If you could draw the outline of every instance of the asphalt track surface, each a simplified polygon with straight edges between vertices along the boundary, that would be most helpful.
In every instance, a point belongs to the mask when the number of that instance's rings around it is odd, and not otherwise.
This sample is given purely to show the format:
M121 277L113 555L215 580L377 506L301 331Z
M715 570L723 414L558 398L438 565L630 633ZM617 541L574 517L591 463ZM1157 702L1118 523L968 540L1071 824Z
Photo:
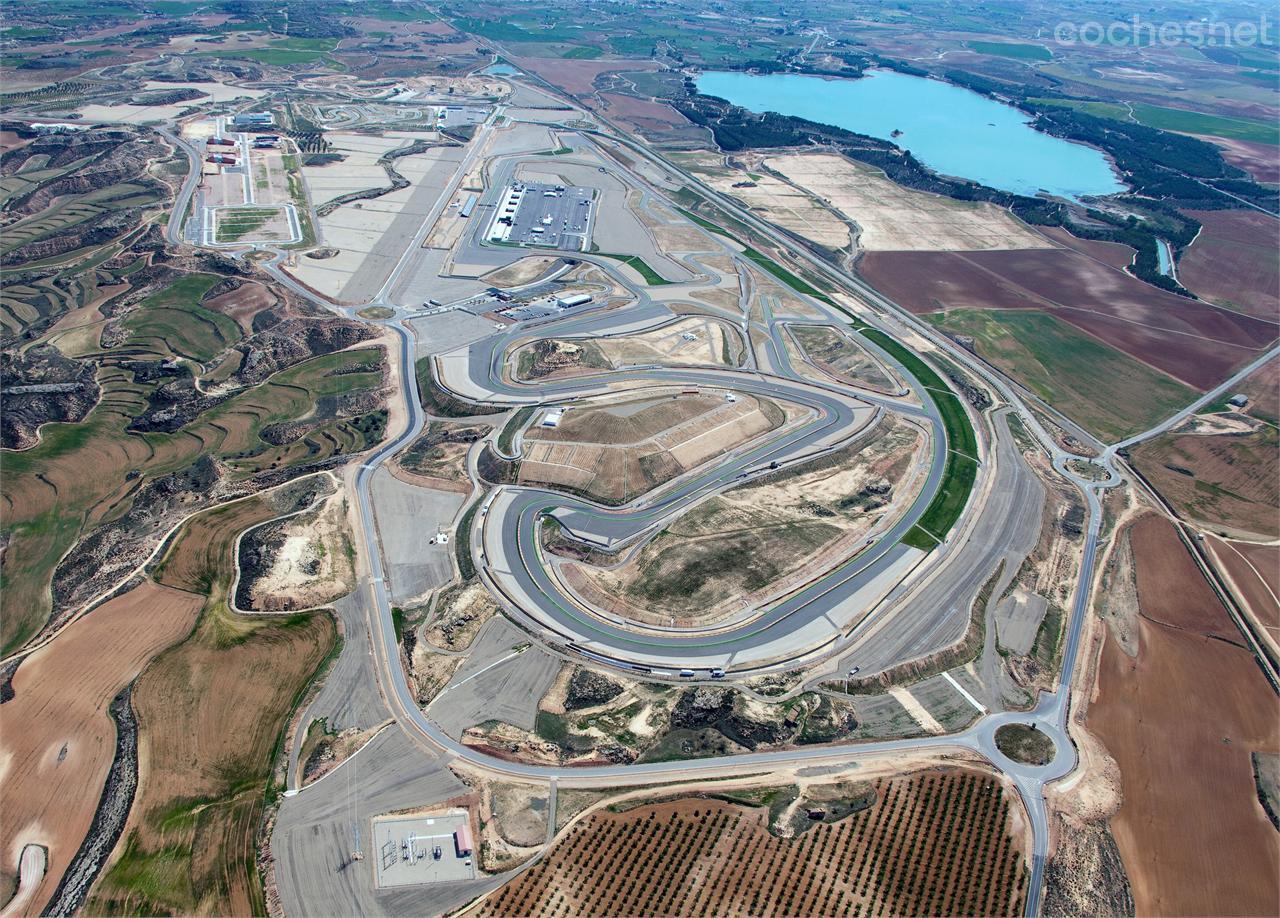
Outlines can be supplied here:
M538 521L553 512L577 531L587 530L602 541L626 541L666 520L695 501L778 466L838 449L861 429L851 398L838 396L794 378L766 377L741 372L655 369L608 374L609 382L726 389L759 397L782 399L806 406L814 412L814 418L758 447L733 455L710 471L687 478L641 509L611 510L581 499L531 488L499 488L483 523L485 532L499 532L501 558L488 558L487 569L498 581L514 580L519 593L539 606L536 610L522 605L522 611L568 639L593 641L595 651L631 663L661 668L685 662L704 667L752 661L752 653L815 619L824 618L835 605L849 598L910 551L899 539L916 523L941 483L946 451L945 434L931 402L928 409L886 399L875 399L932 426L930 470L920 495L903 515L865 551L747 623L720 631L716 636L643 634L577 611L571 601L559 596L559 589L539 558ZM540 386L538 395L551 402L597 390L600 384L588 381L562 386ZM491 368L502 359L501 341L474 350L473 369ZM499 375L482 381L491 390L530 397L530 390L504 385ZM628 319L625 309L612 315L614 322Z
M404 434L375 451L356 474L356 495L365 534L365 557L372 573L360 592L369 589L368 622L380 688L397 721L438 748L489 772L577 785L613 787L646 783L665 776L688 779L754 772L802 764L848 764L879 755L964 749L981 754L1012 778L1027 809L1033 840L1026 915L1039 914L1049 834L1043 790L1046 783L1060 779L1075 769L1076 754L1066 732L1069 692L1090 597L1101 517L1099 494L1120 481L1111 463L1118 444L1106 449L1098 461L1111 475L1105 482L1091 482L1071 473L1065 462L1074 457L1060 449L1026 405L1026 399L1007 380L943 339L862 281L801 249L798 258L838 285L931 340L1005 398L1052 457L1054 465L1086 495L1089 531L1067 629L1059 691L1043 695L1036 710L1028 714L989 714L965 732L948 736L803 749L655 764L564 769L522 765L497 759L450 739L423 714L409 690L399 660L369 501L369 481L378 464L415 439L424 423L413 380L413 342L400 317L386 324L400 340L399 357L409 422ZM1035 724L1055 741L1058 754L1050 765L1038 769L1007 760L995 747L994 734L999 725L1012 722ZM797 247L771 227L615 128L600 133L686 181L765 237L791 252ZM1165 424L1129 441L1153 436L1227 390L1238 379L1280 351L1276 347ZM276 279L300 294L342 314L351 313L314 295L278 268L284 252L264 246L277 257L265 267ZM179 196L176 212L182 213L196 184L198 169L193 169ZM179 228L169 224L170 241L179 243ZM878 319L871 323L893 334L893 327ZM384 306L387 286L375 304ZM403 263L391 276L398 279Z

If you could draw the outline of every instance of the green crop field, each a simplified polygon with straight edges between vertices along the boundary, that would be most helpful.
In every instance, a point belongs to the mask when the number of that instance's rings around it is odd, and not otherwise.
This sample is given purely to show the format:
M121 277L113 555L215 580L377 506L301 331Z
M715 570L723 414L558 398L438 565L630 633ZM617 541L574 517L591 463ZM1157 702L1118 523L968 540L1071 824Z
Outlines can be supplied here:
M924 316L935 326L947 332L974 337L979 354L1068 417L1104 440L1117 440L1149 428L1196 398L1196 391L1039 310L983 310L965 309Z
M132 348L145 349L161 357L178 356L203 364L242 337L239 326L229 318L201 307L199 303L202 296L221 280L214 275L197 274L187 276L143 301L123 322L131 334L126 344Z
M1135 102L1126 105L1093 101L1053 99L1032 99L1028 101L1039 104L1071 108L1093 115L1121 121L1135 121L1148 127L1175 132L1213 136L1280 146L1280 126L1273 122L1220 116Z
M1047 61L1052 59L1053 55L1047 47L1037 44L974 41L968 41L967 46L978 53L1006 57L1019 60Z
M603 49L597 46L589 45L583 45L572 48L561 55L565 59L595 59L603 56Z
M235 242L261 228L281 212L279 208L268 207L266 208L239 208L228 211L219 211L216 226L216 242Z
M267 47L241 50L225 50L201 51L197 53L220 58L236 58L247 59L270 65L280 66L313 63L319 60L336 48L337 39L327 38L288 38L269 41Z

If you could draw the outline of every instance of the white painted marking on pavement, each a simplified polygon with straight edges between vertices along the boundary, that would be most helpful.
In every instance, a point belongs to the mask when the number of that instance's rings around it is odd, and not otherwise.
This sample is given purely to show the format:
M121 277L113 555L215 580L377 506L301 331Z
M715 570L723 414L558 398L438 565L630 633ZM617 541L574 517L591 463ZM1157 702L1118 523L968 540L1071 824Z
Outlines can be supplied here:
M971 694L966 689L962 687L958 681L951 676L949 672L944 672L943 675L946 680L971 704L980 712L984 714L989 710L983 705Z

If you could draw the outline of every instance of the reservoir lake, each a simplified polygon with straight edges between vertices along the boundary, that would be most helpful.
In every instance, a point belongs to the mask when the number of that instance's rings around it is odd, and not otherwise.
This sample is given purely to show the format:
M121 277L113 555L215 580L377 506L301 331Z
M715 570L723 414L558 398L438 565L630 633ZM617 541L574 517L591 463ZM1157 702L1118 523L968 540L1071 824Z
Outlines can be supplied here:
M1013 107L943 81L875 69L859 79L840 79L797 74L754 75L740 72L710 71L697 76L698 90L754 112L772 112L794 116L894 142L938 173L972 180L990 187L1033 197L1042 191L1071 200L1126 191L1108 160L1099 150L1042 133L1031 127L1029 116Z

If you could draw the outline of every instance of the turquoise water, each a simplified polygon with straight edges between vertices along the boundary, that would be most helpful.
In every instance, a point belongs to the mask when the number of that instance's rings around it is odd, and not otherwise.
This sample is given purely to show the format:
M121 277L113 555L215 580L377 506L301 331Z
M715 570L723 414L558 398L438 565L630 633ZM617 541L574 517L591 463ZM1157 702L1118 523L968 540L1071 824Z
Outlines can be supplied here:
M490 65L479 72L488 75L510 76L515 75L520 72L516 68L506 63L501 62Z
M1169 276L1173 270L1173 259L1170 245L1165 239L1157 239L1158 270L1162 275Z
M737 72L705 72L696 79L699 90L755 112L775 111L895 142L938 173L969 179L997 189L1033 196L1042 191L1068 199L1125 191L1106 157L1099 150L1042 133L1029 126L1029 118L1017 109L956 86L936 80L880 70L854 80L791 74L754 75Z

